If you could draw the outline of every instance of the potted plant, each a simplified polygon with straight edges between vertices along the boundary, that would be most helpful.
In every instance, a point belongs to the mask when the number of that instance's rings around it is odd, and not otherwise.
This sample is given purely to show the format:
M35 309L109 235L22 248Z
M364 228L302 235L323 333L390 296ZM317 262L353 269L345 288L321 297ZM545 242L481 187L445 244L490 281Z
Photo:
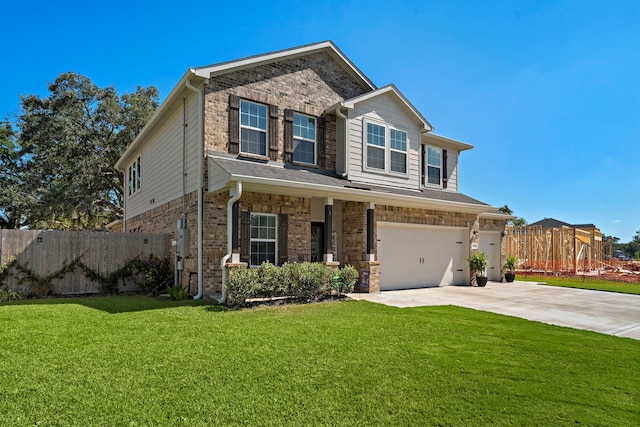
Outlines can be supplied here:
M513 270L515 270L518 262L517 258L514 256L510 255L505 258L505 262L504 267L507 271L505 274L505 278L506 282L513 282L515 279L515 273L513 273Z
M486 286L488 279L486 272L488 264L488 259L486 253L479 251L475 251L468 259L472 275L475 276L476 282L478 286L482 287Z

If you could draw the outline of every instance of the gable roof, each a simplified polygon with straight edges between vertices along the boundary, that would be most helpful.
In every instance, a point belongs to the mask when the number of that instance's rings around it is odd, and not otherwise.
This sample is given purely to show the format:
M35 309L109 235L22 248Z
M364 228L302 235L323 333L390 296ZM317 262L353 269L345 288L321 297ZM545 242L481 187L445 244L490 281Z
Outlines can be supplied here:
M371 80L362 73L344 54L332 41L328 40L322 42L314 43L287 49L268 53L251 56L244 58L200 67L194 68L195 74L204 78L208 78L219 75L248 68L252 68L257 66L308 55L320 52L326 52L335 60L353 77L372 90L377 89Z
M209 187L209 191L214 192L225 190L230 181L242 181L246 188L253 186L253 191L274 192L303 194L307 197L316 195L324 197L338 197L344 200L400 204L404 206L426 208L434 208L478 213L485 212L493 212L498 209L461 193L432 189L412 190L355 183L332 172L306 168L280 162L239 159L234 155L226 155L219 153L208 153L210 171L216 169L209 176L224 176L224 180L219 182L218 188Z
M434 128L403 94L399 91L395 85L389 83L389 85L341 102L329 108L328 111L333 110L339 106L350 109L354 108L356 104L387 94L394 98L398 103L421 123L424 131L429 132L433 130Z
M544 218L544 219L528 225L531 226L539 226L543 228L559 228L564 226L566 227L582 229L585 228L598 228L593 224L571 224L552 218Z

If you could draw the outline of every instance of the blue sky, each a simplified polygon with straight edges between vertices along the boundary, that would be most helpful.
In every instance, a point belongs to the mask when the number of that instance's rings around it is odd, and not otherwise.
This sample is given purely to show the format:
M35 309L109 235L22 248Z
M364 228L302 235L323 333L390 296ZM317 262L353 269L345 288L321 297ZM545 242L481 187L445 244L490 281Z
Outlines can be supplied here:
M84 74L101 86L113 85L119 93L135 90L136 86L156 85L164 99L188 67L200 66L330 39L379 87L393 82L435 127L439 134L475 145L460 158L460 191L495 206L508 205L531 223L547 216L571 223L594 223L605 233L629 241L640 226L640 2L621 0L597 1L452 1L259 1L230 2L134 1L87 2L41 0L4 4L0 40L3 61L0 70L0 118L16 114L22 94L46 94L47 83L66 70Z

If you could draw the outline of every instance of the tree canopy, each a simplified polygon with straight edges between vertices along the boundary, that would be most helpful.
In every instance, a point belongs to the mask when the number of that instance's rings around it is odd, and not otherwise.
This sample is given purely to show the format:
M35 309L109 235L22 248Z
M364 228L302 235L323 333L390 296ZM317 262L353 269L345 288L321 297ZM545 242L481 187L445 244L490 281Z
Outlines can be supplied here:
M507 223L508 225L517 226L524 226L528 224L527 220L525 218L521 217L516 217L518 218L508 220ZM506 203L505 205L499 208L498 211L502 212L508 215L513 215L513 211Z
M137 88L135 92L118 95L113 87L100 88L88 78L72 72L59 75L48 87L48 96L42 97L35 95L23 96L14 131L10 123L5 123L0 134L2 144L0 161L7 174L2 176L3 191L0 195L0 226L8 228L22 227L56 229L91 229L102 228L110 222L122 216L123 176L114 167L122 153L144 126L158 106L158 90L153 86Z

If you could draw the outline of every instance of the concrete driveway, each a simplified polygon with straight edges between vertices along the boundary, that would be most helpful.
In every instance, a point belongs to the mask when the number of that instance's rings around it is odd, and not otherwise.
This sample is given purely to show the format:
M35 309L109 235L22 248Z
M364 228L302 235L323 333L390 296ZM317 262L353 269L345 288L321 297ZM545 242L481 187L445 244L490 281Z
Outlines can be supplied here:
M453 305L523 318L555 325L594 331L601 333L640 340L640 295L634 295L548 286L529 282L499 283L491 281L485 288L466 286L451 286L395 291L386 291L375 294L349 294L351 298L379 303L397 307L408 307L442 305Z

